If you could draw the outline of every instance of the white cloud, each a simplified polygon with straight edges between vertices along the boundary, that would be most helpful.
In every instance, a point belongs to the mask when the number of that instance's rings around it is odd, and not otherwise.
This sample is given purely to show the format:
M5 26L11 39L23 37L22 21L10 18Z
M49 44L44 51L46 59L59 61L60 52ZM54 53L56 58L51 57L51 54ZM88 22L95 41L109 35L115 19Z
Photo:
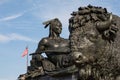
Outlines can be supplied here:
M19 13L17 14L5 17L0 19L0 21L7 21L15 19L22 16L24 13Z
M6 35L0 34L0 43L8 42L13 41L19 40L20 41L26 41L33 42L37 42L38 41L33 40L30 38L19 34L13 33L9 34Z

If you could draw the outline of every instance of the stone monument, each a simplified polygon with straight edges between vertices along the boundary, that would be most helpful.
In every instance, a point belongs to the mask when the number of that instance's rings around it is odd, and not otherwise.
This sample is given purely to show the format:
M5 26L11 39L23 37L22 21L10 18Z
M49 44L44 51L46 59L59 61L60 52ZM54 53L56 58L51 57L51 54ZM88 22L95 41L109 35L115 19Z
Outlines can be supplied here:
M71 13L71 17L69 20L69 26L68 24L70 34L69 35L69 39L65 39L61 37L60 36L62 29L62 24L58 18L46 21L42 24L46 27L45 28L49 27L49 36L41 39L35 52L29 55L33 56L32 57L32 60L30 62L30 66L28 66L28 70L25 74L21 74L18 78L18 80L120 80L120 30L120 17L117 16L112 14L113 13L108 12L106 8L99 7L90 5L86 6L88 7L79 7L78 10ZM47 56L47 58L40 54L45 53Z

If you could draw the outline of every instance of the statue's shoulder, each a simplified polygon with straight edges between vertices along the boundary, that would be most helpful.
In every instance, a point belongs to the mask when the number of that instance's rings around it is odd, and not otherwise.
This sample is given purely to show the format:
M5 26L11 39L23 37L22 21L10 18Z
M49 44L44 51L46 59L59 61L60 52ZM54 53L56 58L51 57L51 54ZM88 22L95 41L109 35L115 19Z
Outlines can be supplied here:
M49 37L45 37L41 39L41 41L48 40L49 40Z
M39 44L43 44L48 42L49 40L49 38L47 37L42 38L39 42Z

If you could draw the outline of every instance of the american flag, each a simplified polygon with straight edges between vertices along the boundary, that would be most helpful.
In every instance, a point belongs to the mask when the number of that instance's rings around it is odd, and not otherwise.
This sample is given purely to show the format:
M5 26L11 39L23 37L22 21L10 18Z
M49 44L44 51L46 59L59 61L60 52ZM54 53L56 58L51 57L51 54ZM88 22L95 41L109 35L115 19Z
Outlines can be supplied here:
M28 47L26 47L26 48L22 54L22 57L26 56L28 53Z

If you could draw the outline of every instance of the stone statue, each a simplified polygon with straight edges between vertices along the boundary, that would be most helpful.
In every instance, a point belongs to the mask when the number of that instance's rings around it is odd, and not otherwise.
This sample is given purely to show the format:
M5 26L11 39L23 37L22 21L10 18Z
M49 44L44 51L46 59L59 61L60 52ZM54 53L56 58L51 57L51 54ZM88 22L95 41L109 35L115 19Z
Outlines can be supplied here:
M120 67L120 65L117 64L113 66L110 66L112 62L113 63L119 63L119 62L116 57L115 59L115 54L116 52L112 51L113 48L114 50L114 46L111 46L114 42L115 41L118 30L118 27L114 22L112 14L107 12L106 9L102 9L101 7L96 7L89 5L89 6L84 8L80 7L78 12L74 13L76 12L72 13L75 14L74 16L70 18L69 22L70 40L70 47L71 53L76 60L80 59L79 58L79 55L83 54L85 57L87 63L85 64L84 62L84 66L81 68L81 65L78 65L81 69L79 73L80 73L80 79L85 80L114 80L116 79L112 77L115 76L113 77L117 76L115 74L119 74L119 69L116 69L115 73L113 72L113 68L115 71L115 66ZM77 61L77 64L79 64L79 61ZM112 60L116 59L116 61L114 61ZM91 77L92 75L92 79ZM102 17L103 16L105 17ZM118 54L118 51L117 53Z
M60 37L60 36L62 29L62 25L59 19L57 18L44 22L45 28L49 27L49 36L41 39L35 52L35 53L31 54L32 56L31 64L28 68L28 72L25 74L19 76L19 80L25 79L26 80L49 80L47 79L54 80L120 80L120 43L119 45L120 39L119 40L120 34L119 30L120 22L120 18L108 12L106 8L98 7L90 5L86 6L88 7L82 7L78 8L78 11L74 11L71 15L73 16L69 19L69 33L70 31L69 39L65 39ZM40 54L45 53L48 57L46 58Z
M48 58L56 67L57 68L61 68L67 66L66 63L67 65L67 61L64 61L68 59L64 59L67 54L68 56L69 52L69 40L67 39L61 38L60 36L62 29L62 25L60 21L58 20L60 19L55 18L55 19L48 21L47 21L43 23L45 26L45 28L49 26L50 27L49 30L49 36L45 38L44 38L40 41L37 49L35 53L38 53L45 52Z

